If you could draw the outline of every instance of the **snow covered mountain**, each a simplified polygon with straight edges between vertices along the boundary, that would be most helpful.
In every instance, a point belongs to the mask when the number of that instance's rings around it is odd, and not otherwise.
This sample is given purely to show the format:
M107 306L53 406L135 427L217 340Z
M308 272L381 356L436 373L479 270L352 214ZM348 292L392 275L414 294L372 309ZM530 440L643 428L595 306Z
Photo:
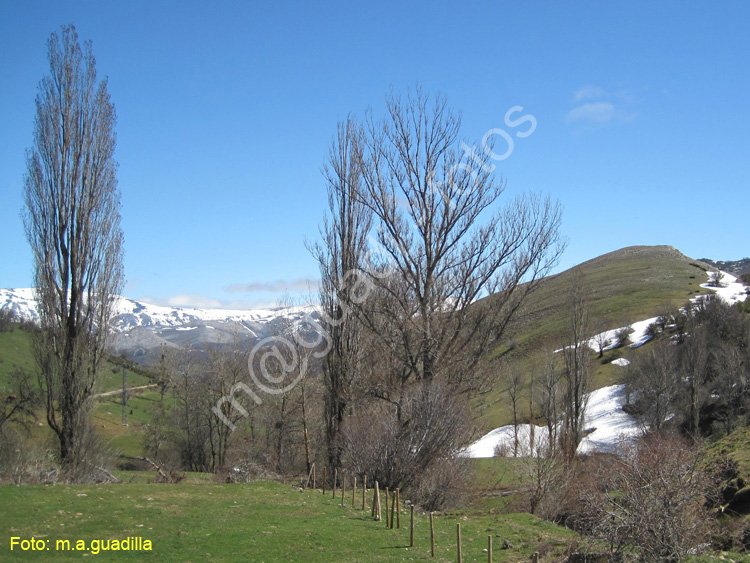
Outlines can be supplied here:
M302 323L307 316L316 317L315 308L310 306L248 310L200 309L158 306L139 302L121 296L117 303L113 329L116 335L114 344L116 352L144 364L152 364L159 358L161 346L204 349L206 345L216 345L227 344L237 340L243 345L251 345L259 340L282 331L285 325ZM0 310L11 310L21 319L38 322L39 318L33 288L0 289Z

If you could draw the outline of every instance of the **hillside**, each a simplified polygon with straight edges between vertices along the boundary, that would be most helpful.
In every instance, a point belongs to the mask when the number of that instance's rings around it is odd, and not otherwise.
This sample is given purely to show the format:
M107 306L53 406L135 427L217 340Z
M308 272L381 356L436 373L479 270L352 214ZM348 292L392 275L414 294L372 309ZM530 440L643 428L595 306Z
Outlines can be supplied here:
M530 346L535 348L547 342L554 344L562 339L568 296L576 275L581 275L581 281L589 295L589 316L591 325L601 325L608 329L626 325L652 316L667 304L680 306L698 294L707 292L699 287L707 280L708 265L687 257L671 246L636 246L625 248L597 257L559 274L544 279L536 292L529 297L515 324L511 335L522 348Z
M707 264L690 259L671 246L636 246L615 251L585 262L575 268L543 280L537 291L529 297L507 336L496 350L495 355L502 354L510 343L521 352L537 349L547 344L557 346L564 327L565 303L574 277L579 271L590 292L590 315L593 327L615 328L652 316L666 303L678 306L703 291L698 285L706 281ZM154 363L162 346L198 348L230 342L236 338L249 345L278 331L285 323L300 323L309 315L315 316L315 308L310 306L252 310L198 309L157 306L122 297L118 301L114 324L116 352L147 365ZM32 289L0 289L0 309L11 310L23 319L38 320ZM478 309L493 302L491 296L475 304Z
M708 281L709 265L686 256L671 246L633 246L614 251L590 260L561 273L544 279L526 301L515 322L489 358L491 369L499 370L501 361L516 359L522 372L528 373L534 365L540 365L545 352L562 348L566 320L568 299L574 280L579 279L588 293L589 323L590 335L628 325L657 315L667 307L681 306L690 299L709 291L699 286ZM500 379L493 388L477 400L480 429L487 430L510 423L510 413L507 400L507 385ZM593 385L594 389L621 382L622 369L609 362L617 355L623 353L618 350L606 355L603 362L597 362ZM524 407L522 412L528 417L528 399L526 394L519 403ZM491 303L492 296L485 299ZM636 353L628 350L624 354Z

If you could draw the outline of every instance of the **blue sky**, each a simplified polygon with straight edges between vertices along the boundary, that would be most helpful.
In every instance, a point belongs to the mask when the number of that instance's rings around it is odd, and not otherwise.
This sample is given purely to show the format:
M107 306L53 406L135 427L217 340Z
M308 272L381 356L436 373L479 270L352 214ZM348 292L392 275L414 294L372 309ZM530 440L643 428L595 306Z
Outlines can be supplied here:
M46 39L63 24L74 23L81 38L92 40L99 76L108 76L110 93L117 109L119 179L126 246L126 296L155 303L191 306L251 307L274 302L286 292L296 295L318 276L316 265L305 248L304 239L315 239L325 208L325 185L320 171L338 120L371 109L380 116L388 90L403 92L418 83L429 92L441 91L463 116L463 135L471 145L492 128L504 129L514 140L513 152L496 166L508 184L508 196L531 190L550 194L564 204L564 232L570 243L558 270L627 245L669 243L693 258L737 259L747 256L750 160L750 4L743 2L267 2L52 2L0 0L0 241L0 287L29 287L32 277L31 257L20 220L25 149L31 146L35 95L40 78L47 72ZM523 107L511 119L533 114L538 126L527 138L515 135L529 124L510 127L503 118L514 105Z

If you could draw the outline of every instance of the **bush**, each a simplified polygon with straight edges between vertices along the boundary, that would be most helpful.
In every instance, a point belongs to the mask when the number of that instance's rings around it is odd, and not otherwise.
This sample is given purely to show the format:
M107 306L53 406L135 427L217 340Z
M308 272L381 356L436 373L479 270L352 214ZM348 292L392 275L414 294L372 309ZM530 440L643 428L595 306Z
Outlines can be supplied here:
M679 561L705 547L713 530L713 519L705 505L710 483L707 475L699 469L699 457L697 447L676 435L652 434L622 448L622 455L614 463L600 468L595 480L595 486L582 487L580 496L584 510L580 516L587 532L614 547L616 551L637 553L643 561Z
M42 441L34 440L29 433L19 428L10 427L4 429L0 438L0 480L4 482L11 482L17 485L26 484L47 484L56 483L59 479L59 468L55 457L53 444Z
M379 482L380 487L401 488L414 503L430 511L456 505L470 488L468 470L464 461L456 455L469 441L471 419L463 399L455 394L446 386L434 382L416 386L403 397L401 411L392 404L374 403L347 419L343 425L340 444L343 469L361 477L366 475L369 483Z
M606 364L610 363L615 360L618 359L622 358L622 352L618 350L613 350L608 354L604 356L601 360L601 364Z
M11 332L20 322L20 321L14 311L7 309L0 309L0 332Z
M625 346L629 340L629 336L634 330L630 327L625 327L620 329L616 333L615 338L616 342L615 347L618 348Z
M657 337L661 333L661 329L658 321L648 325L645 331L645 335L646 335L652 339Z

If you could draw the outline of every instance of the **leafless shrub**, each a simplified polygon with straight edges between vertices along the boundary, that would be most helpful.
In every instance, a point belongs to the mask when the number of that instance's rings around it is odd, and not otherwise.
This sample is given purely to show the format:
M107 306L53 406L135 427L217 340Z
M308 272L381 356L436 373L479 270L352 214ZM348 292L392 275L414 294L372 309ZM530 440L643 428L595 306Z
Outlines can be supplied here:
M74 466L61 465L56 453L57 448L51 439L40 439L19 427L9 427L4 429L0 446L0 477L16 484L63 483L79 484L113 482L118 481L111 472L116 453L97 435L91 430L85 433L79 446L79 463Z
M83 484L113 482L117 481L110 471L118 454L92 427L88 427L81 437L78 447L79 455L79 462L74 465L62 465L60 477L63 481L68 483Z
M347 420L342 436L342 464L345 469L359 475L367 475L370 482L377 480L382 485L406 490L415 503L435 509L455 504L469 488L466 480L468 473L456 455L468 442L470 437L470 418L462 398L454 395L449 387L434 381L416 387L408 394L400 419L396 408L377 402Z
M522 485L521 494L527 505L525 509L529 512L551 520L557 516L560 506L559 495L553 493L562 489L566 473L564 461L560 455L554 455L548 446L540 443L536 447L535 455L521 459L519 464L514 467Z
M616 333L615 337L616 341L615 347L617 348L625 346L629 340L629 336L634 330L630 327L626 327L619 329Z
M409 494L413 501L421 506L424 510L431 511L457 506L465 502L473 493L473 468L470 460L456 457L450 457L440 459L430 464L426 470L422 473L414 486L409 489Z
M23 484L54 483L58 481L59 469L52 444L48 444L43 441L34 440L29 434L18 428L10 428L4 430L0 444L0 477L2 481L11 482L17 485Z
M579 517L587 532L605 542L616 552L632 552L645 561L682 561L689 553L695 553L708 544L712 521L704 503L708 486L706 475L698 469L699 459L698 450L690 443L674 435L651 434L632 445L623 445L622 457L613 458L614 463L601 466L596 473L595 486L582 487L580 497L585 510Z
M221 467L216 472L215 480L228 483L249 483L255 481L282 481L282 476L274 472L263 465L250 460L239 460L230 466Z
M20 319L17 316L13 310L7 309L0 309L0 332L12 332L15 327L20 323Z

